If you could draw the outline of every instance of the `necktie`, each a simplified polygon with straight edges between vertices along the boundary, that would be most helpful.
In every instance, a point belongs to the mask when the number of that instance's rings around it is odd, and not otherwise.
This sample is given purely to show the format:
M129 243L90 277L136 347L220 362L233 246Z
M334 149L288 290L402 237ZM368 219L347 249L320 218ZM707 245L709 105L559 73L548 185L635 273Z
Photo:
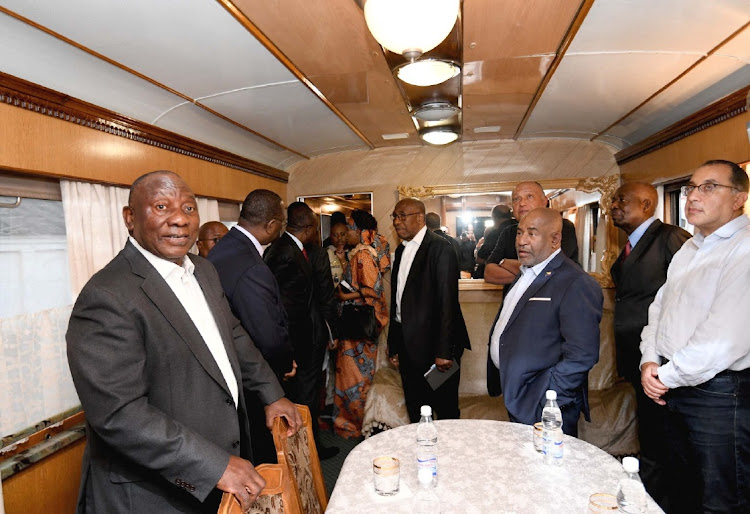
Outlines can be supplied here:
M302 250L303 256L304 254L305 259L309 261L308 255L306 249L303 248Z
M624 255L623 259L627 258L631 252L632 248L630 241L628 240L624 249L623 254Z

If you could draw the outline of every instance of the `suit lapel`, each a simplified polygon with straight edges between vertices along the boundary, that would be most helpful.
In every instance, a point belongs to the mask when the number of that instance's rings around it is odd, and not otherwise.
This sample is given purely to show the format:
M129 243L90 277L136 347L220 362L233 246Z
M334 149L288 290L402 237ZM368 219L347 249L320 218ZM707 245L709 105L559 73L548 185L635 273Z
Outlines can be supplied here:
M197 360L209 375L229 393L230 392L215 360L198 330L179 300L166 282L156 270L134 246L129 241L126 245L126 256L134 273L144 279L141 288L194 354ZM207 298L210 307L214 303ZM217 322L220 332L222 329L221 324ZM216 314L213 307L211 307L216 320ZM225 334L221 332L223 339ZM234 354L228 350L228 354Z
M431 234L431 231L427 230L421 243L414 257L405 282L403 290L405 295L410 283L409 277L410 278L414 270L420 270L425 269L425 266L429 250L429 246L431 242L431 237L441 237Z
M552 259L539 275L534 280L526 290L516 305L513 312L506 325L504 333L507 332L508 327L510 327L526 304L529 298L533 297L557 272L557 268L561 265L564 255L561 251L556 257Z
M641 256L654 240L662 224L658 219L651 224L638 241L627 258L621 261L622 269L620 270L622 273L634 263L639 260Z

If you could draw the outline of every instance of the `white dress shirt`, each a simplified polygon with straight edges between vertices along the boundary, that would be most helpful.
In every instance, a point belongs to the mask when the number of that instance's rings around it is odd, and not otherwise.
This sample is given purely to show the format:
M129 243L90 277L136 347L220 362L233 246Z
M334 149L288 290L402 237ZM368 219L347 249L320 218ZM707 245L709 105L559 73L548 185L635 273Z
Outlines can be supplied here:
M265 248L261 245L257 239L248 231L238 225L235 225L236 228L247 237L248 237L255 247L261 257L263 256Z
M657 219L655 215L646 220L640 225L628 236L628 240L631 245L631 249L634 249L638 242L642 237L643 235L655 220Z
M547 265L562 250L559 248L546 259L540 263L532 267L521 266L520 271L522 275L511 289L503 304L501 312L491 334L490 343L490 355L493 363L499 370L499 340L508 322L518 303L528 288Z
M300 240L292 234L288 232L286 232L292 239L294 241L301 251L304 251L304 246Z
M141 247L133 237L129 237L130 241L156 269L159 274L163 277L195 325L217 364L231 393L236 407L238 403L238 392L237 379L231 367L224 343L215 320L206 300L203 292L194 274L195 266L187 256L185 256L181 267L167 260L158 257Z
M740 371L750 367L750 338L745 317L750 311L750 221L746 215L741 215L721 227L707 237L697 234L685 243L674 256L668 269L666 282L658 292L648 312L649 324L642 330L640 349L642 353L641 366L647 362L661 363L660 356L671 361L658 368L659 379L669 388L702 384L724 370Z
M397 280L396 305L396 321L401 322L401 301L405 285L413 262L416 254L425 236L427 229L426 225L409 241L403 241L404 249L401 258Z

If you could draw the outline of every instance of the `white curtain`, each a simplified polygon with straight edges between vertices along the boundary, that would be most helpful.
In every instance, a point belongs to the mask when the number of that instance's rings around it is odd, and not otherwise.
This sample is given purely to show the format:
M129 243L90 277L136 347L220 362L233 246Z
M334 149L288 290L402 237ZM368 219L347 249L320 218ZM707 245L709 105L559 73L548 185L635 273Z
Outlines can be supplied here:
M40 421L80 405L68 368L65 339L71 306L67 306L0 319L0 405L0 435L6 436L36 424Z
M129 189L125 188L82 182L62 180L61 185L71 277L72 297L76 298L82 288L92 275L103 267L123 248L128 236L122 216L122 208L127 205ZM219 221L218 200L198 197L197 201L201 222ZM198 253L194 246L192 252Z
M592 271L592 262L591 233L593 226L592 211L589 205L584 205L577 207L574 226L575 225L577 239L579 250L579 260L582 267L585 271Z
M127 204L129 189L84 182L61 180L60 184L64 211L70 270L72 296L75 300L84 285L94 273L102 268L123 248L128 234L122 218L122 208Z

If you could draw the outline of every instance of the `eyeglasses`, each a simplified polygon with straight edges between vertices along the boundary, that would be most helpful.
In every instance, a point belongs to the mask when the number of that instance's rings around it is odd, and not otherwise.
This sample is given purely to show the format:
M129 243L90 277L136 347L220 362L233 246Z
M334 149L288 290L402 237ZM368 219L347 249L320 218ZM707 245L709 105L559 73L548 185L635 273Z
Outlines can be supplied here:
M709 195L715 192L717 187L722 187L732 189L737 189L735 186L725 185L708 182L698 185L692 184L688 184L681 187L681 192L682 196L686 197L690 195L693 191L697 189L702 195Z
M389 216L395 221L396 220L402 221L402 222L406 220L408 216L416 215L421 214L420 212L412 213L405 213L401 212L403 213L393 213Z
M217 244L218 242L223 236L220 236L216 237L208 239L201 239L198 241L203 242L213 241L214 244Z

